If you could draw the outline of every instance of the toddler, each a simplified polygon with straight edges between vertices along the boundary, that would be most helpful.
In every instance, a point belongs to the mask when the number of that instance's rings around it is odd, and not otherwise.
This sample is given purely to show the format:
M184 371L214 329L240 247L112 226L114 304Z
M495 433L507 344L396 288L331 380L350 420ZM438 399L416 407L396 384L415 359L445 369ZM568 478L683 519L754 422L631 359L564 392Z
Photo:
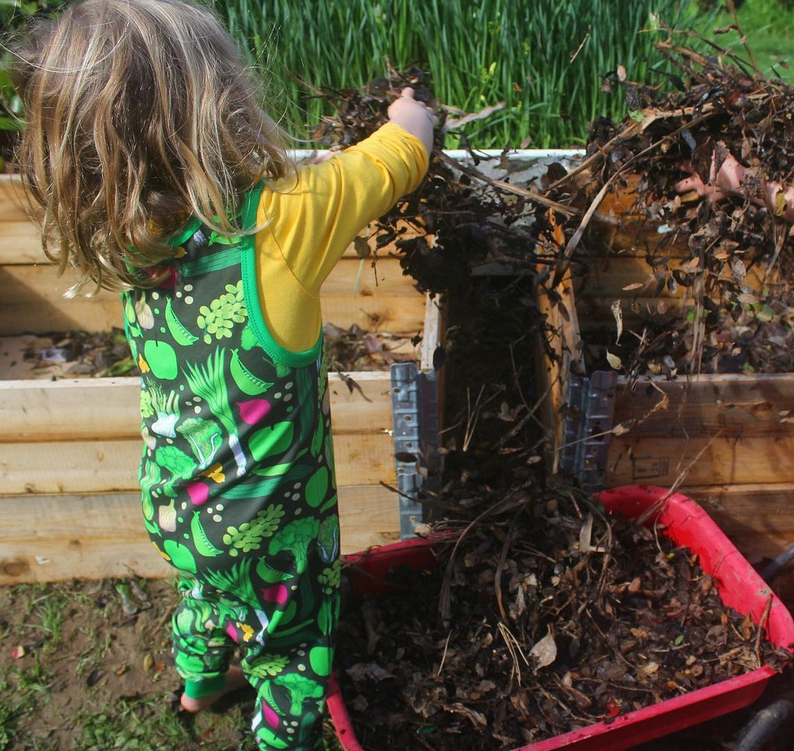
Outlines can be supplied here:
M120 291L129 346L141 372L142 455L140 473L144 525L159 554L179 572L182 597L172 621L175 664L186 685L181 706L194 713L248 681L258 693L253 728L260 749L314 749L331 667L338 608L340 539L319 297L322 283L358 231L418 185L427 169L435 116L406 89L389 109L390 122L369 138L325 162L297 169L288 160L280 127L258 106L256 86L219 21L208 9L176 0L84 0L35 30L19 50L15 80L28 120L19 155L19 168L32 198L44 209L43 240L47 257L77 274L73 292L103 288ZM243 655L239 667L229 665L236 648Z

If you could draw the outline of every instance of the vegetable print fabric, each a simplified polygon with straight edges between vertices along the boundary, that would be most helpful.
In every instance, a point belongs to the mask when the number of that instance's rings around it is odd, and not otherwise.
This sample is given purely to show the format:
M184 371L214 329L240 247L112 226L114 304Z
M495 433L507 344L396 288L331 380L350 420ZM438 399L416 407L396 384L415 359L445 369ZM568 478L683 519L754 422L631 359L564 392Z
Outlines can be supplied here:
M180 572L182 600L173 620L175 658L178 672L193 685L225 674L234 645L242 647L242 667L260 697L253 727L262 748L309 748L316 720L322 710L332 656L332 638L338 613L339 537L326 365L321 341L310 351L295 354L280 348L268 334L257 298L253 237L222 238L194 220L172 242L178 249L159 288L122 292L127 339L142 375L141 402L143 449L140 472L144 524L157 551ZM244 222L251 227L260 193L255 191L245 197Z

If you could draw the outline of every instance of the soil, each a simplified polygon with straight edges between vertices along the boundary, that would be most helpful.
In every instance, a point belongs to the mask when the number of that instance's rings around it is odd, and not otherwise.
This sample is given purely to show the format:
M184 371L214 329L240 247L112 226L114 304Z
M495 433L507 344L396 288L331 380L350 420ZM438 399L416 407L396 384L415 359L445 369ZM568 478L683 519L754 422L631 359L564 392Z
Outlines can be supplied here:
M195 717L177 711L180 684L170 653L168 622L178 595L167 581L103 580L0 588L0 634L3 638L0 653L0 750L57 749L172 749L178 746L185 749L221 749L242 748L253 707L252 697L237 695L234 701L244 700L226 716L206 714Z

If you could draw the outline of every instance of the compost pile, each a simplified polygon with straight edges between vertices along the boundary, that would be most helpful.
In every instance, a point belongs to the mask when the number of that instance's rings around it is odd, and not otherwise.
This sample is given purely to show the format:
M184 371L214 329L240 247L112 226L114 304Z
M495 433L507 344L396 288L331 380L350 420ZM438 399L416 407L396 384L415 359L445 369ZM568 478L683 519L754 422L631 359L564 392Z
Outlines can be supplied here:
M530 489L513 493L470 529L456 549L450 542L441 546L436 571L399 571L395 593L359 601L355 610L342 618L337 669L358 736L365 748L484 750L516 747L672 698L767 664L782 664L751 620L723 607L710 577L703 574L693 554L673 546L659 530L607 519L588 499L565 492L539 494ZM429 602L439 602L439 612L427 614Z
M590 334L584 350L592 369L614 367L631 376L704 372L789 372L793 371L791 311L794 302L791 224L781 217L784 206L781 194L775 212L766 207L764 185L771 180L790 186L794 170L794 88L778 80L764 80L731 54L715 47L706 55L678 45L673 37L657 46L672 63L673 91L628 80L622 69L604 79L604 86L625 95L631 114L619 124L601 118L592 124L585 162L579 170L552 184L549 195L586 212L570 221L556 215L564 234L555 254L559 262L551 286L570 268L579 288L594 283L592 271L601 264L604 275L619 267L619 254L644 256L646 270L638 272L608 301L602 331ZM730 153L750 170L742 192L720 201L701 200L695 192L678 195L674 185L687 175L686 164L708 184L712 167L717 171ZM548 213L538 210L539 228ZM625 204L615 212L616 200Z

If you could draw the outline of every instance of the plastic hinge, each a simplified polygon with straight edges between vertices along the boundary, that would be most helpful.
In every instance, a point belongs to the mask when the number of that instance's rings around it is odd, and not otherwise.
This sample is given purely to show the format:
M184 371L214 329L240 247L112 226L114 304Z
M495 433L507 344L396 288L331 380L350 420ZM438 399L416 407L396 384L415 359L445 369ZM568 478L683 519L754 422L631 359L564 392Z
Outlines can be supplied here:
M607 461L614 421L614 408L618 376L617 372L597 371L589 378L569 373L566 400L566 410L563 421L563 443L559 465L561 471L576 478L586 491L602 490L605 485Z
M399 492L400 526L401 540L414 536L416 526L423 520L422 493L431 488L439 473L438 442L439 438L438 393L436 372L420 372L415 363L397 363L390 366L393 427L397 488Z

